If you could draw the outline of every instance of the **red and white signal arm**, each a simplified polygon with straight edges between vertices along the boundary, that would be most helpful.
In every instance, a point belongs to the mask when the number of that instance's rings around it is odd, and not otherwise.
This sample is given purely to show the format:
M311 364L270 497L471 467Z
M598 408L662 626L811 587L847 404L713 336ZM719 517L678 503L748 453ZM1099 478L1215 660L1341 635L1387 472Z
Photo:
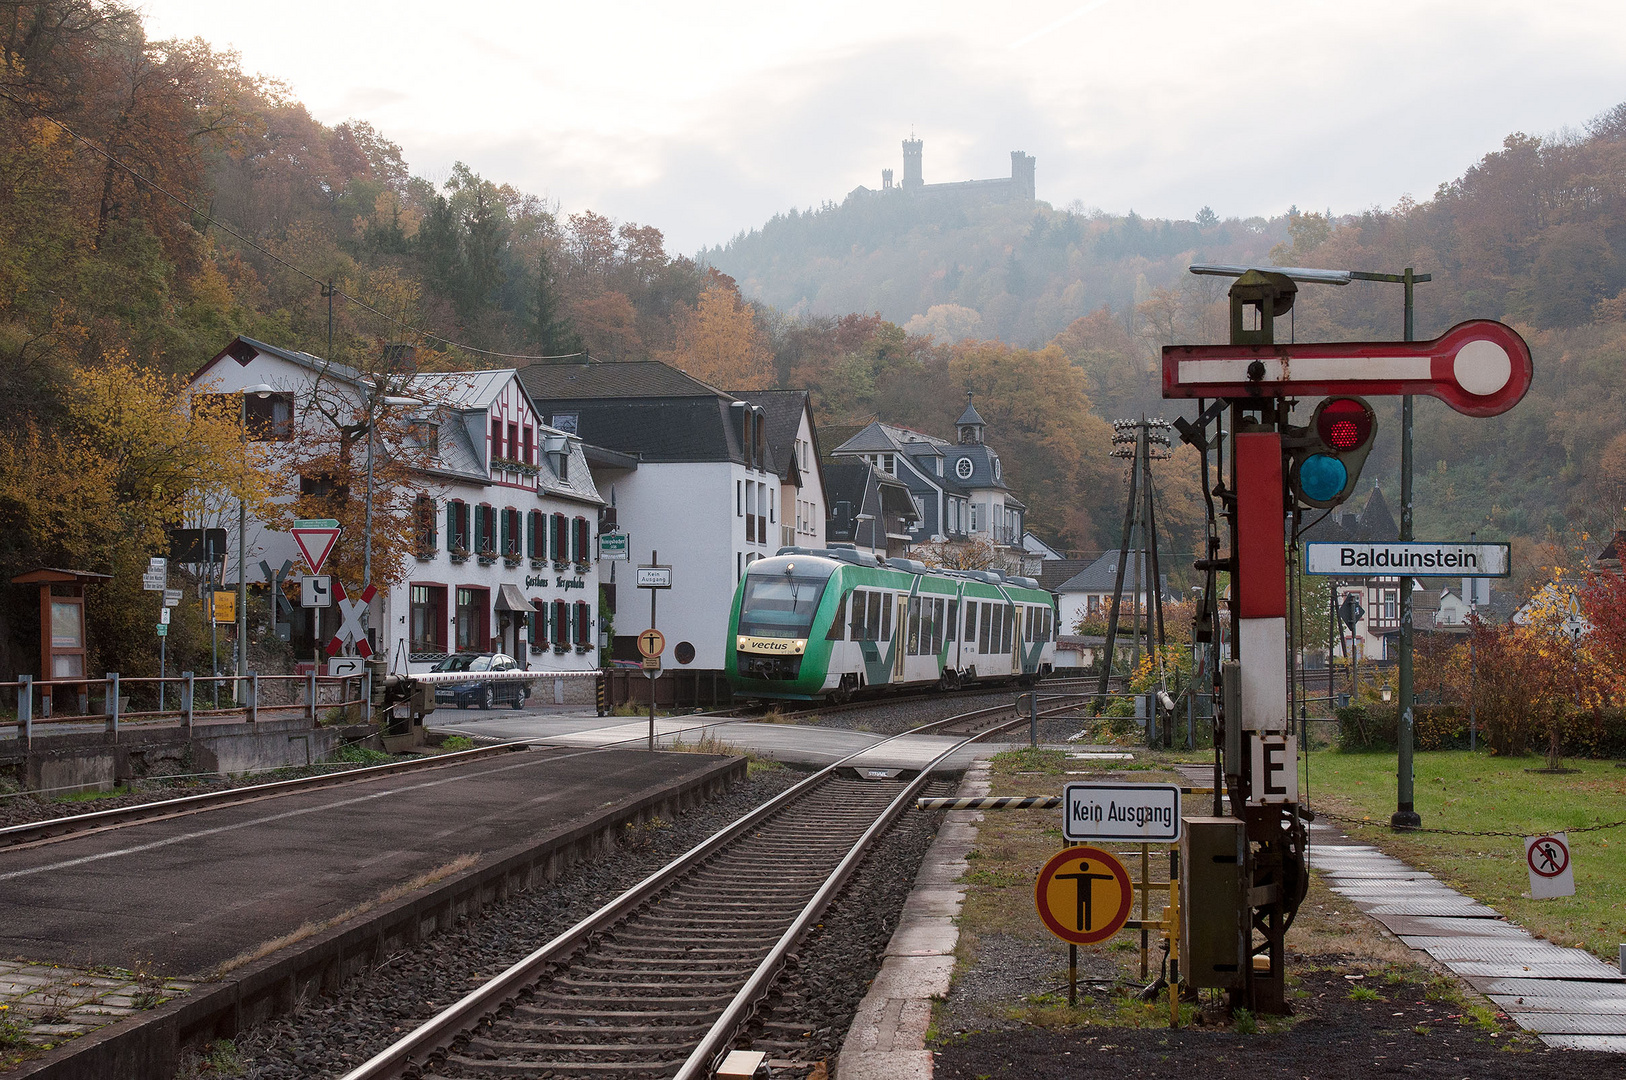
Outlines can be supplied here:
M1530 388L1534 367L1528 345L1514 329L1494 320L1472 320L1456 325L1436 340L1417 342L1354 342L1313 344L1166 346L1162 349L1164 398L1245 398L1420 395L1436 397L1461 414L1484 417L1502 414L1519 402Z

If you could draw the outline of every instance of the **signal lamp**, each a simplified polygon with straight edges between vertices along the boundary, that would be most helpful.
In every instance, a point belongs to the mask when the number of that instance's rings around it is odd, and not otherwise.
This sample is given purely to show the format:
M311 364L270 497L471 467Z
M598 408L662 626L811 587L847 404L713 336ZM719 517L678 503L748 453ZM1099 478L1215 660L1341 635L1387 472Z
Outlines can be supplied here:
M1375 437L1376 415L1366 400L1354 397L1337 397L1324 400L1316 409L1311 423L1302 433L1302 445L1291 453L1288 471L1290 492L1298 502L1314 507L1329 508L1344 502L1352 493Z

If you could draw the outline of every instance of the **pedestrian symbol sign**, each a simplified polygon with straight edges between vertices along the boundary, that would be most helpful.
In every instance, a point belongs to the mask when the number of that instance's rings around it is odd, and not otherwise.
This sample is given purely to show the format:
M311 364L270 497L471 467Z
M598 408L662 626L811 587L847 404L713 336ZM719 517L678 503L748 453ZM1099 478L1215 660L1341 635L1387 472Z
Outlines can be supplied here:
M1559 833L1525 838L1526 855L1532 899L1544 899L1572 896L1575 892L1573 874L1566 833Z
M637 638L637 646L641 655L647 659L659 658L664 652L664 636L660 631L650 628L639 634Z
M1129 876L1121 862L1109 852L1090 846L1076 846L1065 849L1050 859L1040 871L1035 886L1036 908L1046 927L1060 939L1076 945L1092 944L1110 937L1123 927L1130 914L1132 893Z

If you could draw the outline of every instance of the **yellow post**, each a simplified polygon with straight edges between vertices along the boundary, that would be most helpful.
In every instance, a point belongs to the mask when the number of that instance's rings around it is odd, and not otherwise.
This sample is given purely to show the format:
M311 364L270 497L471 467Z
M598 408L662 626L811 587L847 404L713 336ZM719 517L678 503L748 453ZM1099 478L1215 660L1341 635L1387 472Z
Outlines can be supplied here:
M1169 885L1169 903L1165 920L1169 943L1170 975L1168 990L1170 1005L1170 1028L1178 1028L1180 991L1179 986L1179 959L1180 921L1181 917L1178 880L1172 873Z
M1149 932L1146 924L1149 917L1150 872L1149 867L1149 844L1143 843L1140 847L1141 864L1140 881L1141 906L1140 917L1140 957L1141 967L1140 976L1143 981L1149 977Z

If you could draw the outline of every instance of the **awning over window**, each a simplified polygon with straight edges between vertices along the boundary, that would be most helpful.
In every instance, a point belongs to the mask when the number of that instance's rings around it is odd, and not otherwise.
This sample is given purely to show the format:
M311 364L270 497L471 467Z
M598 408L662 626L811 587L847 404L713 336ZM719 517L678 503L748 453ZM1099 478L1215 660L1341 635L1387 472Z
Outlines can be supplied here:
M496 611L503 612L528 612L532 610L532 606L526 599L518 587L510 583L505 583L500 586L497 598L494 606Z

